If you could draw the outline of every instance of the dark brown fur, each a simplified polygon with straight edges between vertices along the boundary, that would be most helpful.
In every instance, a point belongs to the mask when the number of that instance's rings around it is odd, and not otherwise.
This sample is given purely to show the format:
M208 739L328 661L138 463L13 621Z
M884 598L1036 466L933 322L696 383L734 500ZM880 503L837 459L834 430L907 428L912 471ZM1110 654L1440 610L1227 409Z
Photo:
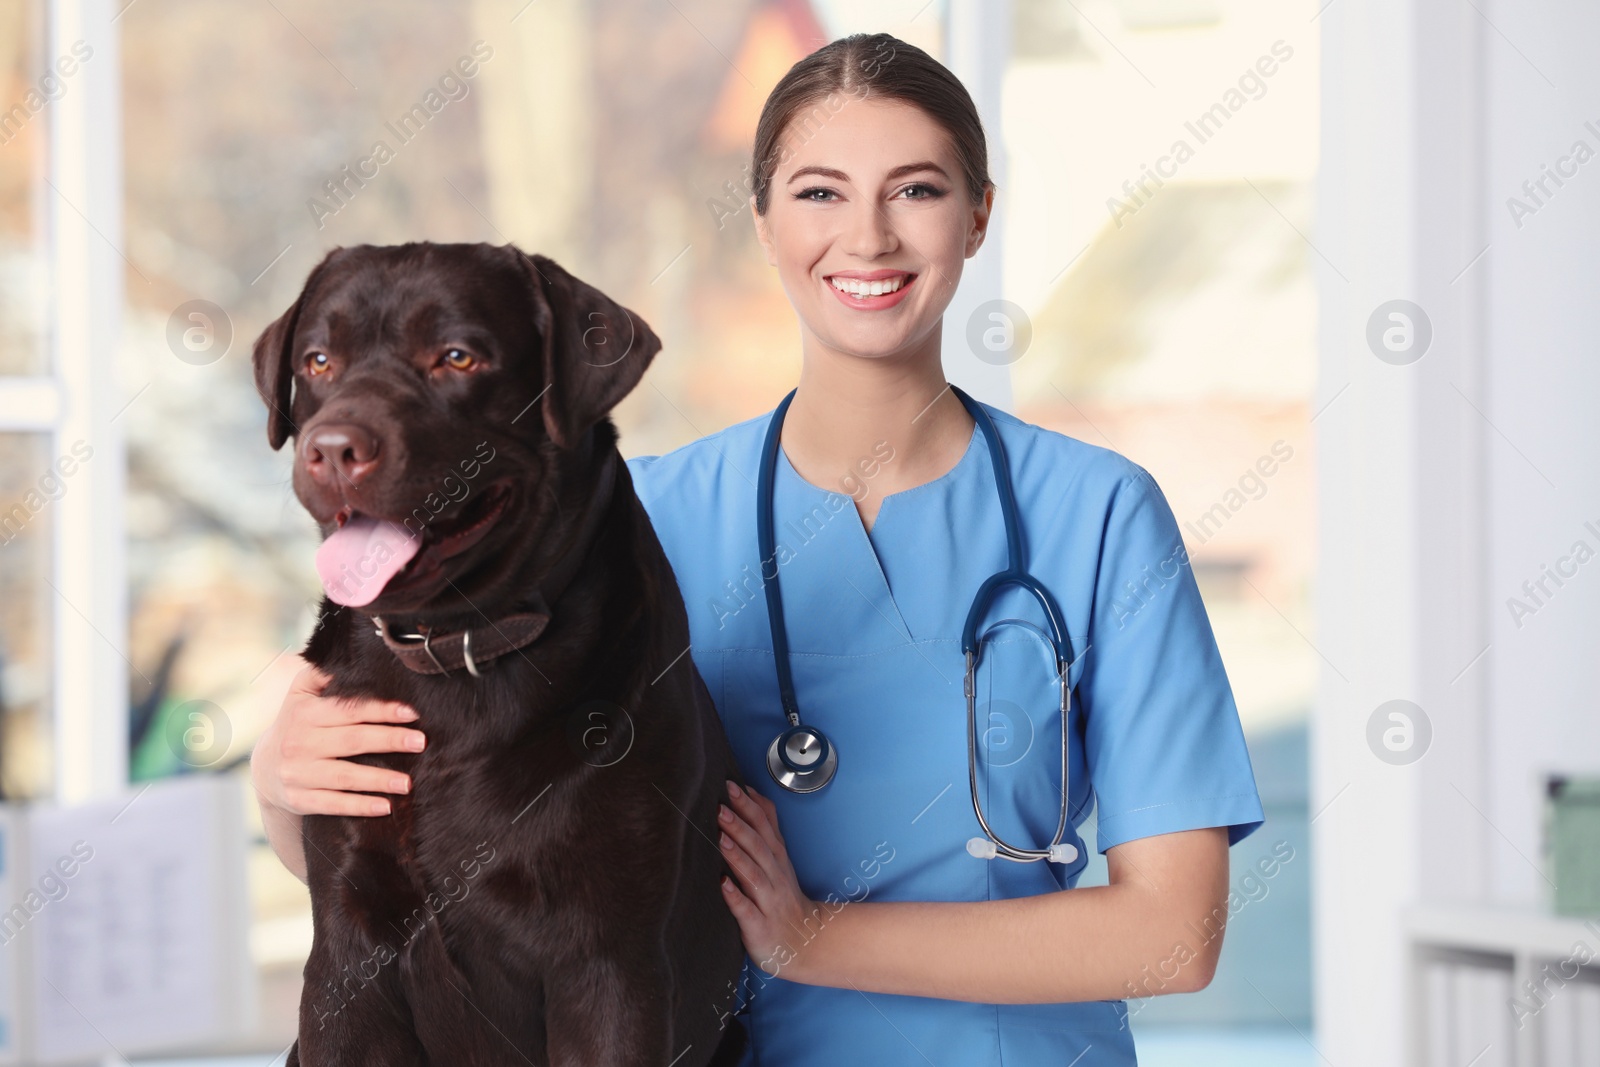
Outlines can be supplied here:
M438 576L353 609L326 600L304 656L333 675L327 694L404 701L419 710L426 751L352 757L410 774L413 784L384 817L306 816L303 833L315 926L291 1065L734 1064L745 1037L731 1010L744 948L717 884L726 867L715 843L725 777L742 782L712 702L690 656L687 616L671 569L619 456L615 492L588 553L538 641L482 667L483 677L413 674L386 648L368 617L454 630L518 611L582 514L601 459L617 447L609 409L636 384L660 345L643 321L546 259L506 246L421 244L336 249L313 270L299 299L255 341L254 364L274 447L296 438L295 493L327 533L340 508L443 528L468 521L492 485L509 501L482 540L442 563ZM333 422L365 428L377 443L377 462L358 480L317 481L306 473L305 439ZM466 343L482 360L470 373L437 366L439 352ZM332 371L309 378L302 363L312 350L329 353Z

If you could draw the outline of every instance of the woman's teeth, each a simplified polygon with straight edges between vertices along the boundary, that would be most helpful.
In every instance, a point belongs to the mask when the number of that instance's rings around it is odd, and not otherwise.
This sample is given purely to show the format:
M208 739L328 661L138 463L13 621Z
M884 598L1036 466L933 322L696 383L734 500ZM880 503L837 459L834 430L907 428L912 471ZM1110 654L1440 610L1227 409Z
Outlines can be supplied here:
M873 281L865 281L836 277L829 278L830 283L838 290L862 298L895 292L902 287L911 276L906 274L891 278Z

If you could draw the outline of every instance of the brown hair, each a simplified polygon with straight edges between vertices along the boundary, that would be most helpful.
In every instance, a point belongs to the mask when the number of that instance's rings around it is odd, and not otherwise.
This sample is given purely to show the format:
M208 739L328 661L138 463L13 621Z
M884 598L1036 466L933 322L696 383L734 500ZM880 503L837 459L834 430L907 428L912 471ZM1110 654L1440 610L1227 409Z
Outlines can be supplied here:
M789 150L778 142L793 120L806 140L844 104L839 94L898 100L918 107L944 129L959 160L970 201L979 203L989 185L986 140L976 107L964 86L947 68L920 49L885 33L851 35L831 42L794 64L768 96L757 126L752 161L757 214L765 215L776 165L787 160Z

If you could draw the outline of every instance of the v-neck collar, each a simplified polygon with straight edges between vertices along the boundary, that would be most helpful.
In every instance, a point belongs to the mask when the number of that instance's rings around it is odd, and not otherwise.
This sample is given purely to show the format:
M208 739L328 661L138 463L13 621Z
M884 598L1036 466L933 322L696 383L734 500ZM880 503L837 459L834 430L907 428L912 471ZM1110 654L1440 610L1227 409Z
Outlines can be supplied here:
M776 485L788 493L797 493L822 501L833 495L843 497L846 502L842 510L849 512L851 552L858 558L845 561L838 574L875 609L874 614L909 643L916 640L902 613L890 587L883 561L849 494L820 487L808 481L794 468L780 442L778 454ZM980 445L981 432L975 421L965 451L949 470L929 481L883 496L873 528L881 537L886 516L891 510L890 501L899 501L892 510L897 515L913 496L948 491L987 450L986 441Z
M907 497L925 490L936 489L941 483L954 482L977 450L981 434L975 420L968 441L962 455L954 465L942 474L926 482L882 496L878 515L881 517L890 500ZM791 463L780 441L778 449L780 465L795 482L817 494L826 495L839 492L817 486L801 476ZM857 512L856 517L859 525L860 518ZM852 501L851 511L855 511ZM863 533L867 532L862 524Z
M937 477L926 482L883 496L880 501L879 508L873 529L879 530L891 500L902 501L895 507L897 512L905 506L904 501L912 495L940 491L963 476L965 467L978 451L978 442L981 435L975 420L963 454L950 469ZM863 532L871 535L862 523Z

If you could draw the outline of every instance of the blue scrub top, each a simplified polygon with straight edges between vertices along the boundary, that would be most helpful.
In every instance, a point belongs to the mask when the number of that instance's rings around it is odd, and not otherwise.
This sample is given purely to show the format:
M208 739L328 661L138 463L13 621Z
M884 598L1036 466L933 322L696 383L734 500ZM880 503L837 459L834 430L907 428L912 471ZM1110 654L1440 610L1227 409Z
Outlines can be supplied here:
M819 792L797 796L775 785L765 768L767 747L784 726L756 539L756 491L760 451L770 411L659 456L634 457L627 463L688 605L692 656L715 701L745 779L774 803L802 891L833 911L854 901L981 901L1071 889L1088 860L1075 827L1096 809L1098 851L1139 837L1225 825L1232 845L1256 829L1264 818L1231 688L1171 509L1149 473L1118 453L1039 427L988 405L1010 466L1030 569L1055 595L1073 643L1069 831L1080 856L1071 866L974 858L965 843L982 833L970 801L961 629L978 585L1008 564L1005 535L987 441L976 425L962 459L938 479L885 497L869 534L844 484L824 489L802 479L779 449L773 522L795 690L803 721L820 726L839 751L835 779ZM747 956L743 983L752 1043L742 1065L835 1067L843 1063L1100 1067L1136 1063L1124 1001L1000 1005L812 986L767 975ZM1059 823L1060 716L1058 691L1046 646L1028 627L1012 621L989 630L978 677L979 785L990 826L1012 845L1043 848ZM979 632L1000 619L1046 623L1030 593L1010 586L997 596Z

